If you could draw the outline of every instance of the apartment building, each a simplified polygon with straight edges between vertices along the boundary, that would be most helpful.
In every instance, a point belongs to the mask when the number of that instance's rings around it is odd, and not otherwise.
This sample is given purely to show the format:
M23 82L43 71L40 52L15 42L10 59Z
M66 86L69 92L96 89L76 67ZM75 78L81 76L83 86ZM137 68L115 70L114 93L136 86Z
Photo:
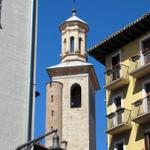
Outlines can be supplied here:
M5 149L10 150L16 149L16 147L24 143L33 138L33 118L34 110L35 84L35 67L36 45L36 31L37 5L38 0L0 0L0 71L1 69L0 78L0 149L3 150Z
M140 150L150 150L150 13L148 13L143 16L112 35L98 44L87 50L89 54L105 66L105 83L104 87L106 90L107 128L106 131L107 135L108 149L111 150L133 150L131 149Z

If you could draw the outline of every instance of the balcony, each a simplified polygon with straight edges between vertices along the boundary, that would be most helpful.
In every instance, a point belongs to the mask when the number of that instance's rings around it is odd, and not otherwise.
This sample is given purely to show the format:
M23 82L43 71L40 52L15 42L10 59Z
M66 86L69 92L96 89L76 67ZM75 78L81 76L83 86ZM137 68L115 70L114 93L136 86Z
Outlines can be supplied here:
M128 69L129 67L123 64L119 64L112 69L106 71L105 74L105 78L106 82L105 80L105 85L104 87L109 90L114 90L123 86L129 83Z
M146 49L142 51L141 52L134 56L129 59L130 61L130 65L129 74L134 77L136 78L140 78L150 73L150 49Z
M113 135L115 135L121 133L130 129L131 129L131 111L127 109L123 108L118 109L116 112L114 112L112 113L107 116L107 129L106 133Z
M132 115L131 113L132 121L134 121L136 123L142 124L147 122L150 121L150 96L148 96L144 98L136 101L136 102L132 104Z

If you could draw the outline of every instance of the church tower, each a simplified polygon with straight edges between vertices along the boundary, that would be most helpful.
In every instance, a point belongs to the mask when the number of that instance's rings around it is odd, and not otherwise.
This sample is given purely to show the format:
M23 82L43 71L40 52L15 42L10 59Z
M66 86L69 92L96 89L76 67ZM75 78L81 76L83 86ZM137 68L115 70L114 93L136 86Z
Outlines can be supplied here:
M86 35L89 29L88 24L76 16L76 11L74 8L72 11L72 16L63 23L60 27L62 43L61 58L61 63L57 65L47 68L47 72L51 79L51 82L47 83L46 88L46 133L52 129L58 129L58 133L60 137L61 141L67 141L67 150L96 150L95 124L95 93L99 88L99 84L94 70L93 65L87 62L86 45ZM51 137L46 139L46 146L51 146Z

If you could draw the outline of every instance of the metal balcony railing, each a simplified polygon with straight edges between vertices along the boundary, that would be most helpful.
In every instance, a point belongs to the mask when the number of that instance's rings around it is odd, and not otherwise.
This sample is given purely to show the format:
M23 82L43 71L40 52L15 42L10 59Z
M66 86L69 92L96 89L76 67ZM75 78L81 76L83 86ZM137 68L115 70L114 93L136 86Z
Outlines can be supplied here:
M149 111L150 113L150 95L148 96L145 97L145 98L138 100L132 104L132 111L131 115L132 119L136 118L148 113Z
M143 65L143 68L146 64L150 63L150 49L148 48L146 49L141 51L136 55L130 58L129 57L130 63L130 64L129 72L132 72L138 69L139 67L140 69Z
M125 123L130 125L131 123L131 111L127 109L123 108L121 108L116 111L112 113L107 116L107 130L109 130L118 126Z
M119 64L115 66L111 69L110 69L105 72L105 85L111 84L112 82L120 78L127 79L128 79L128 69L129 67L123 64Z

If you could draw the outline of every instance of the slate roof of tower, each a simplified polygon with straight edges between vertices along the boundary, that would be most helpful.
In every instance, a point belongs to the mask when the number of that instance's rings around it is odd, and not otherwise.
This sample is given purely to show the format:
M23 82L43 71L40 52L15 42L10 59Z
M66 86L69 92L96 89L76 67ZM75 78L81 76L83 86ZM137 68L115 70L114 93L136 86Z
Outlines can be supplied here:
M66 22L77 21L81 22L85 24L87 24L87 23L75 15L73 16L72 16L65 21Z
M69 62L64 62L53 66L46 68L49 69L58 68L69 67L73 67L76 66L74 67L81 66L89 66L93 65L90 63L78 61L67 61Z

